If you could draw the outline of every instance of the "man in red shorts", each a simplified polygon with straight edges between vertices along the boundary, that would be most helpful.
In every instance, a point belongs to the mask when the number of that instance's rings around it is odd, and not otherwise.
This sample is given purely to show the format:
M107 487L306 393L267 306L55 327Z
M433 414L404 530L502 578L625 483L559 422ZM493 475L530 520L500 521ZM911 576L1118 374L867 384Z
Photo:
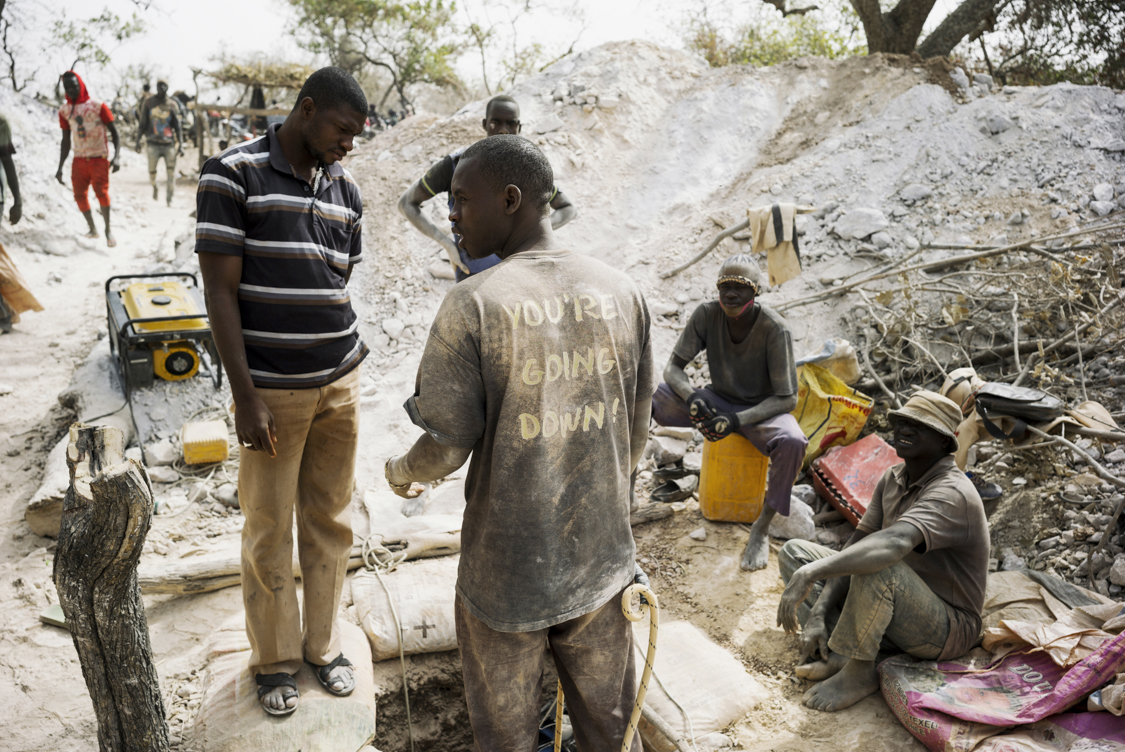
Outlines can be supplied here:
M63 168L73 142L74 152L71 176L75 199L88 224L89 230L86 237L94 238L99 237L88 198L88 191L92 186L104 220L107 245L113 248L116 244L110 225L109 173L119 171L119 138L112 113L106 104L89 96L85 84L74 71L68 71L61 76L66 102L59 110L59 121L63 134L57 180L64 185ZM112 162L108 160L107 130L113 142L114 152Z

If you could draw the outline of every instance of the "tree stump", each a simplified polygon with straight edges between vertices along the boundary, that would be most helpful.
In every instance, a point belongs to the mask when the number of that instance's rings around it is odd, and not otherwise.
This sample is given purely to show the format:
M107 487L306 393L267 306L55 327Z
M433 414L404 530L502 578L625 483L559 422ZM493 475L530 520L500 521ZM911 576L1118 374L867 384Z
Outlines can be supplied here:
M169 739L164 706L153 660L146 617L137 578L137 566L153 513L153 496L147 473L141 465L124 457L124 435L117 427L71 425L67 459L71 482L65 497L53 576L97 717L100 752L168 751Z

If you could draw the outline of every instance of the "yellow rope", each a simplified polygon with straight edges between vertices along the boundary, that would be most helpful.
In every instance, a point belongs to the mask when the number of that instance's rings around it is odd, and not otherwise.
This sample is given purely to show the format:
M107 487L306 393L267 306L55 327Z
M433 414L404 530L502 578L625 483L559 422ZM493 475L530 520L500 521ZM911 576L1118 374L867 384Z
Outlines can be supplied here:
M642 607L647 606L650 616L649 643L635 705L622 744L622 752L629 752L631 743L641 717L648 685L653 672L655 659L659 617L659 606L657 597L649 587L641 584L632 584L622 595L621 607L624 615L631 622L640 621L644 615L643 610L634 610L632 606L632 597L639 594ZM560 681L558 688L556 707L556 719L554 733L554 752L561 752L561 729L564 700L563 688Z

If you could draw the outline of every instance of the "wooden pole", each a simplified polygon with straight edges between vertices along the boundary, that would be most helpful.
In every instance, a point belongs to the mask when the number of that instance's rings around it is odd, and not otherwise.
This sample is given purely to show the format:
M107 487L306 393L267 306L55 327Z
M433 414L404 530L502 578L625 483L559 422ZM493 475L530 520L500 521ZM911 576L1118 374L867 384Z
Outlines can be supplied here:
M168 752L169 738L164 706L153 660L146 617L137 578L137 567L154 508L150 481L142 465L124 458L124 435L118 428L73 423L66 457L71 480L64 502L54 574L60 602L70 629L97 718L100 752Z

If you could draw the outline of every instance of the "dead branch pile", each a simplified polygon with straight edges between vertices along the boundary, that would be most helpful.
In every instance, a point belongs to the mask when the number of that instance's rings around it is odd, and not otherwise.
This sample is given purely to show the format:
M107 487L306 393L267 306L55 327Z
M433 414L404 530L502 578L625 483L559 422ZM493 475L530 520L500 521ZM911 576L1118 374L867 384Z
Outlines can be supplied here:
M1108 359L1121 352L1125 337L1125 292L1122 288L1122 259L1116 256L1125 236L1125 223L1118 222L1000 248L988 248L942 260L907 265L928 249L924 249L870 271L862 278L779 308L795 308L850 292L858 298L852 313L861 330L860 352L871 381L866 387L881 390L897 404L916 387L938 389L948 372L963 366L973 366L983 380L1042 387L1064 399L1088 399L1091 388L1125 385L1125 375L1110 373Z

